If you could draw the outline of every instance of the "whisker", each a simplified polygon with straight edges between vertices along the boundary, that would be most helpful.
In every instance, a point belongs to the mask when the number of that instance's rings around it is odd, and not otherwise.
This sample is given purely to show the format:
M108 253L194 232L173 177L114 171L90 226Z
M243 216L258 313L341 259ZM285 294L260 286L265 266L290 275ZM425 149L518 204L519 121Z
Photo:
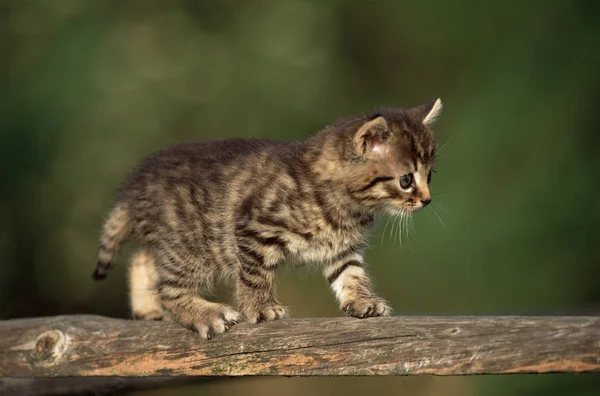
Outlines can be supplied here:
M404 217L404 213L401 213L399 218L398 219L398 232L397 234L398 236L399 243L402 247L402 229Z
M410 241L411 232L410 231L410 225L411 217L409 213L407 213L405 217L404 226L404 230L406 238L406 241Z
M408 242L410 241L411 233L411 226L413 219L410 212L404 211L403 212L403 231L402 229L405 239L405 241Z
M440 209L442 210L449 215L454 222L458 224L458 222L454 216L452 214L444 205L437 203L433 204Z
M400 231L402 218L402 214L400 214L396 219L396 221L395 221L398 228L398 229L395 234L394 237L397 238L400 245L402 244L401 242Z
M447 147L450 142L450 140L448 140L440 149L436 150L436 157L440 158L439 157L439 156L444 149L445 148Z
M431 209L434 214L438 219L442 225L445 230L447 231L449 230L445 223L435 210L434 210L432 206Z
M406 217L406 216L403 212L400 223L401 227L399 235L402 241L402 237L405 236Z
M382 233L380 240L380 246L383 246L383 241L385 234L386 231L389 224L391 218L388 216L383 230Z

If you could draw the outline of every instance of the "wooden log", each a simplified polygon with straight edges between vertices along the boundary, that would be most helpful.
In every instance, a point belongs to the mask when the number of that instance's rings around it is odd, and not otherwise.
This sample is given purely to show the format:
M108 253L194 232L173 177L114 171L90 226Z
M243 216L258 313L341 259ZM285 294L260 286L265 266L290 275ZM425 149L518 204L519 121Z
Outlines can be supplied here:
M196 334L173 323L123 320L94 316L61 316L0 321L0 377L23 378L37 377L96 376L238 376L261 375L300 376L342 375L407 375L422 374L445 375L572 372L600 372L600 317L400 317L364 319L334 318L290 319L256 325L241 324L209 341L202 340Z

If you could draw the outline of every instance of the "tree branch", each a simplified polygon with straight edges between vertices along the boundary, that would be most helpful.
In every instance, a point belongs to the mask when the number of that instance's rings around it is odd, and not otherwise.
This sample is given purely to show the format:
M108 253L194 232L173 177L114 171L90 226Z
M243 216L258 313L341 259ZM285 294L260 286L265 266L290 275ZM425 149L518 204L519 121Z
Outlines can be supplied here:
M600 372L600 317L401 317L365 319L335 318L291 319L256 325L239 324L227 333L207 342L175 323L122 320L95 316L62 316L5 321L0 323L0 377L24 378L28 377L109 376L141 377L148 376L232 376L255 375L309 376L330 375L404 375L423 374L446 375L565 372Z

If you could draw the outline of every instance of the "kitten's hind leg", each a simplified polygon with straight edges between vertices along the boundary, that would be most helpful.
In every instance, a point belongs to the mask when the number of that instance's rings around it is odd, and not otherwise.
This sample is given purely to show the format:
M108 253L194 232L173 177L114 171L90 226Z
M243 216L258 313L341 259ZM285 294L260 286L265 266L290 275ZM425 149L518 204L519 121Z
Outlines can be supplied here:
M145 250L140 250L133 255L129 269L129 285L131 312L134 319L151 320L162 320L167 318L161 304L157 288L158 284L158 274L155 267L155 261L151 254Z
M205 339L210 339L216 334L221 334L240 321L241 315L232 308L224 304L210 302L200 297L197 293L198 286L203 283L201 271L193 271L194 266L182 261L173 252L165 251L158 255L158 267L159 279L158 288L162 305L171 315L180 324L197 332Z

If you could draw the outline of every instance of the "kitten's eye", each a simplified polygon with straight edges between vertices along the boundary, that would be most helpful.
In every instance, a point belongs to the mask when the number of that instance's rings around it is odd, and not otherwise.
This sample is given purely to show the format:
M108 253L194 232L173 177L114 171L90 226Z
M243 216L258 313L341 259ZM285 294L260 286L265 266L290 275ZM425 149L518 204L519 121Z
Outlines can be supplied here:
M408 189L411 185L413 181L413 177L412 173L410 173L400 177L400 186L404 189Z

